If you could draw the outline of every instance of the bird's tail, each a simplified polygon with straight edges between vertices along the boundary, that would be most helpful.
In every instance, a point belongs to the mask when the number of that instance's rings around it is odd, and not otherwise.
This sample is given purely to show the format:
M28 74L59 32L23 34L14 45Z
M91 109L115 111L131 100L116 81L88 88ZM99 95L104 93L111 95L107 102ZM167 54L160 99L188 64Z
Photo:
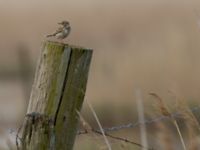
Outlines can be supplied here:
M50 37L54 36L52 33L51 35L47 35L46 37Z

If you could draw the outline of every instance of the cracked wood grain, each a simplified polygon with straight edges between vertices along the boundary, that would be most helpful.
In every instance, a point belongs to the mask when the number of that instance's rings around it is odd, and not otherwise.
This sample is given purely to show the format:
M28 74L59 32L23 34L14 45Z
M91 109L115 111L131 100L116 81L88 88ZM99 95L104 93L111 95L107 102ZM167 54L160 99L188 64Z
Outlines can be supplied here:
M23 150L44 150L46 149L55 150L53 149L72 150L77 130L78 116L76 112L81 110L82 105L85 94L87 81L88 77L89 68L92 56L92 50L73 46L61 43L47 41L44 43L37 66L36 72L29 103L27 111L28 117L25 117L22 133L21 148ZM44 119L35 119L37 113L40 118L46 118Z

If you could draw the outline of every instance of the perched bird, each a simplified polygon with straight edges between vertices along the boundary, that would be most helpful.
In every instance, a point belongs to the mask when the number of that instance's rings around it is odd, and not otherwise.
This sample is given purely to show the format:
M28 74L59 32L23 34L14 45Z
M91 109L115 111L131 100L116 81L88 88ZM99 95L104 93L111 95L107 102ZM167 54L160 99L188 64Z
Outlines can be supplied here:
M61 40L67 37L69 34L71 30L71 29L70 25L68 21L63 21L57 24L62 25L62 27L59 27L56 31L56 32L50 35L47 35L47 37L56 37L57 39L61 39Z

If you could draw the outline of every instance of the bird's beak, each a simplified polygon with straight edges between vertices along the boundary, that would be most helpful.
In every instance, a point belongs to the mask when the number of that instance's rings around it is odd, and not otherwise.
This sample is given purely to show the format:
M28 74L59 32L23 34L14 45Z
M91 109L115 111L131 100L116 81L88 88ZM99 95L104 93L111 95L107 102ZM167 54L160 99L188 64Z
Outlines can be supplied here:
M57 23L60 25L62 25L62 22Z

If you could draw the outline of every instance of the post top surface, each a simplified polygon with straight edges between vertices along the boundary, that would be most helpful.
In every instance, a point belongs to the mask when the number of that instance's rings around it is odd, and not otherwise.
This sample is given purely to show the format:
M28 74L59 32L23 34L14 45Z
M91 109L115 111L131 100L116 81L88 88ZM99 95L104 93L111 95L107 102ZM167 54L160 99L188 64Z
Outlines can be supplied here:
M55 46L60 46L69 47L74 49L78 49L91 50L91 51L93 50L89 48L85 48L80 46L73 45L62 42L52 41L45 41L45 44L51 44Z

